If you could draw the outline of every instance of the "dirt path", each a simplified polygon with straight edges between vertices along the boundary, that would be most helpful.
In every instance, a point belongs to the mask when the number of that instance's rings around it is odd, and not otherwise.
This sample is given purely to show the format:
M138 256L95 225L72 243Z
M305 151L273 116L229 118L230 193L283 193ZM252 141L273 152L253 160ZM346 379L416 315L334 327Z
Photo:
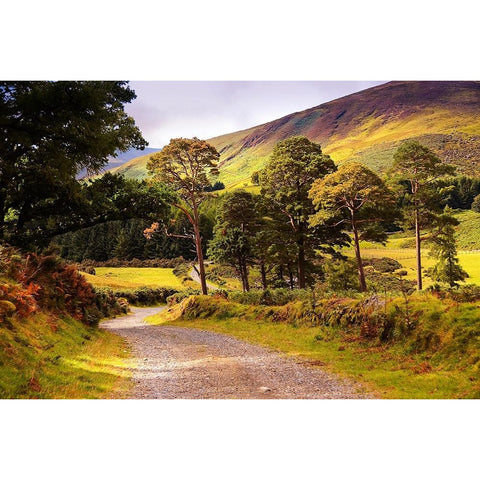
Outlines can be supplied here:
M198 265L195 265L196 268L192 268L190 272L190 275L191 279L199 284L201 284L200 276L198 272ZM207 281L206 282L208 290L218 290L218 287L214 285Z
M362 398L353 384L341 380L317 368L312 368L264 348L241 341L226 335L200 330L169 326L154 326L146 324L142 319L160 311L166 307L141 309L133 308L131 315L103 322L102 327L125 337L132 346L133 356L131 367L135 385L131 393L131 398L185 399L200 398L284 398Z

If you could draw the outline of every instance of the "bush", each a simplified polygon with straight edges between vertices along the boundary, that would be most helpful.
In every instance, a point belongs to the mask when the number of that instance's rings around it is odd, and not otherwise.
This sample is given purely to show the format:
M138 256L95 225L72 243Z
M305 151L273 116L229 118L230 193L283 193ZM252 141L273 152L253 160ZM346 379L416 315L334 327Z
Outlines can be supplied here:
M113 268L120 267L143 268L174 268L182 264L185 264L183 257L179 257L171 259L153 259L141 260L137 259L127 260L122 260L115 258L106 261L84 260L79 264L77 264L77 268L83 272L90 273L84 269L91 267L106 267Z
M371 266L377 271L383 273L392 273L403 267L397 260L391 258L385 257L380 258L368 258L363 260L363 266Z
M474 198L474 199L471 205L471 209L476 212L479 213L480 213L480 194Z
M79 266L79 271L81 271L87 274L92 275L96 275L96 271L94 267L92 266Z
M121 302L128 302L128 304L140 306L148 306L163 303L167 303L167 298L179 292L176 289L163 287L159 288L142 287L142 288L120 291L114 291L104 288L96 288L96 292L113 296L117 301L122 298Z
M39 307L35 297L39 289L39 285L31 284L26 287L16 284L4 283L0 283L0 302L1 304L0 311L7 318L13 315L15 312L21 319L38 310Z
M187 289L182 291L174 293L166 298L166 302L168 306L172 306L180 303L185 299L192 295L197 295L200 293L198 290L188 289Z
M173 274L182 279L182 282L185 277L187 277L187 279L190 279L189 274L190 268L191 268L189 264L185 263L181 263L173 268Z
M14 314L20 318L25 317L38 310L44 310L59 314L66 314L89 325L96 325L105 314L116 314L125 310L114 299L104 298L100 299L92 287L73 265L68 265L52 251L42 255L31 253L22 256L16 249L2 247L0 251L2 262L2 271L10 280L0 284L0 300L11 303L15 306Z
M398 293L403 292L410 294L414 292L416 283L410 280L400 278L395 275L389 274L384 274L373 271L365 271L369 291L384 292L386 291L391 293L396 292Z
M358 292L358 278L357 267L355 261L351 259L341 260L332 260L333 261L325 262L325 278L328 288L336 292L340 291L357 290Z
M235 302L242 304L249 305L281 306L293 301L306 300L311 299L311 293L306 290L292 290L283 288L281 289L257 290L252 290L248 292L242 292L232 291L228 293L228 298Z
M435 284L428 288L428 291L438 298L443 299L449 298L457 302L462 303L467 303L476 302L480 301L480 286L470 284L457 287L453 288L443 287L438 284Z

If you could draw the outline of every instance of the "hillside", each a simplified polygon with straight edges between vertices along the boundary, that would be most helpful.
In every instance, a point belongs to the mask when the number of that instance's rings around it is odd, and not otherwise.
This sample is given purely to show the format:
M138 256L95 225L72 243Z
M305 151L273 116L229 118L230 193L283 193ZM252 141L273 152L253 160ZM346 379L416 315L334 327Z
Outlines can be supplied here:
M274 146L278 141L294 135L304 135L321 144L325 151L338 163L353 160L364 162L378 171L387 168L391 162L393 152L401 140L415 138L438 152L444 159L457 165L461 173L480 174L480 82L404 82L391 82L343 97L309 109L291 114L263 125L209 139L220 153L220 178L227 186L242 185L249 181L252 172L263 167ZM141 178L146 174L145 167L149 154L134 159L115 169L130 177Z

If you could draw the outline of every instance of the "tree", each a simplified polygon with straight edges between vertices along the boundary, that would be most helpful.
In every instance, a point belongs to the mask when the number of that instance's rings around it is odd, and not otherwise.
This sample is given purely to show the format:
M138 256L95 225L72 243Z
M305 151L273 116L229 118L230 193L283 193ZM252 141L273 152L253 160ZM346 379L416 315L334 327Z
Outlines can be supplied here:
M480 195L479 193L474 199L471 206L472 210L478 213L480 213Z
M143 149L147 144L133 120L124 110L124 104L131 102L136 96L126 82L99 81L63 82L31 81L27 82L4 82L0 83L0 203L0 240L19 243L30 221L46 225L52 215L68 219L80 187L76 177L82 169L97 173L107 162L109 157L133 147Z
M210 176L218 175L217 163L219 158L219 154L214 147L204 141L195 137L191 139L179 138L173 140L159 152L150 157L147 167L153 181L167 184L172 188L176 195L172 197L170 201L171 205L183 212L187 218L193 229L193 233L181 235L171 233L165 228L166 234L179 237L192 239L196 250L202 290L202 294L207 294L207 288L202 247L202 238L200 228L200 206L206 197L205 189L211 186ZM157 229L159 224L145 234L149 235L151 230Z
M465 280L469 276L459 264L455 238L455 227L460 223L451 215L451 211L447 207L442 215L437 216L435 224L435 232L431 239L432 244L429 255L438 260L434 266L427 270L426 275L430 276L434 281L446 283L451 287L458 286L457 282Z
M395 217L394 198L392 193L375 173L360 163L348 163L341 166L337 171L317 180L313 184L309 194L317 211L310 219L311 226L315 226L320 224L341 225L353 234L353 238L360 288L361 292L367 290L360 248L360 240L386 241L386 234L381 224L386 221L392 221Z
M413 140L407 140L395 151L394 158L393 171L401 177L408 184L407 197L407 202L413 213L413 218L415 229L417 268L417 289L422 291L421 240L421 230L431 224L437 211L441 208L441 202L439 198L439 190L435 183L440 178L454 173L456 167L443 163L437 155L428 148ZM405 216L409 218L410 214Z
M475 197L480 194L480 179L466 176L460 176L450 179L451 187L446 203L448 206L454 209L468 209L472 208L472 203Z
M260 181L260 171L256 171L252 173L251 178L251 183L254 185L259 185Z
M241 278L243 291L250 291L248 276L248 265L251 255L251 244L246 234L241 228L232 226L224 229L218 225L215 236L210 242L208 252L209 256L221 263L233 266L237 271Z
M277 209L284 215L293 233L297 250L297 275L299 288L304 288L306 284L306 267L307 257L314 254L315 237L309 228L308 219L313 212L313 207L308 193L314 181L336 170L334 163L329 156L323 154L321 146L302 136L297 136L286 139L277 143L267 164L260 176L261 194ZM333 237L330 241L336 241Z
M251 193L241 190L235 190L224 195L217 209L217 220L214 231L214 236L209 245L209 255L219 262L233 266L241 276L243 291L249 291L248 266L255 262L256 244L257 236L261 230L262 220L257 209L257 199Z

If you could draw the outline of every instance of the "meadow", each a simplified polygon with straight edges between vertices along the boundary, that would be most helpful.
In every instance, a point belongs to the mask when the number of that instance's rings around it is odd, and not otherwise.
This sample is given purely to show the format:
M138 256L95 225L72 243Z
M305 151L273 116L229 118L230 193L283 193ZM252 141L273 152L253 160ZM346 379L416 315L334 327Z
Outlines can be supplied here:
M179 289L185 288L181 281L173 272L173 268L139 268L121 267L117 268L109 267L97 267L95 275L83 273L86 278L93 286L98 287L109 288L112 290L125 290L146 287L154 288L163 287Z
M375 248L363 248L362 253L363 258L375 258L388 257L397 260L404 268L407 272L406 279L411 280L416 280L416 251L412 248L393 248L390 246ZM458 253L459 263L469 275L464 283L480 284L480 251L462 251ZM436 261L429 256L429 252L425 249L422 253L422 267L426 269L433 266ZM424 286L427 287L434 283L426 275L424 278ZM353 251L349 250L348 254L353 257Z

